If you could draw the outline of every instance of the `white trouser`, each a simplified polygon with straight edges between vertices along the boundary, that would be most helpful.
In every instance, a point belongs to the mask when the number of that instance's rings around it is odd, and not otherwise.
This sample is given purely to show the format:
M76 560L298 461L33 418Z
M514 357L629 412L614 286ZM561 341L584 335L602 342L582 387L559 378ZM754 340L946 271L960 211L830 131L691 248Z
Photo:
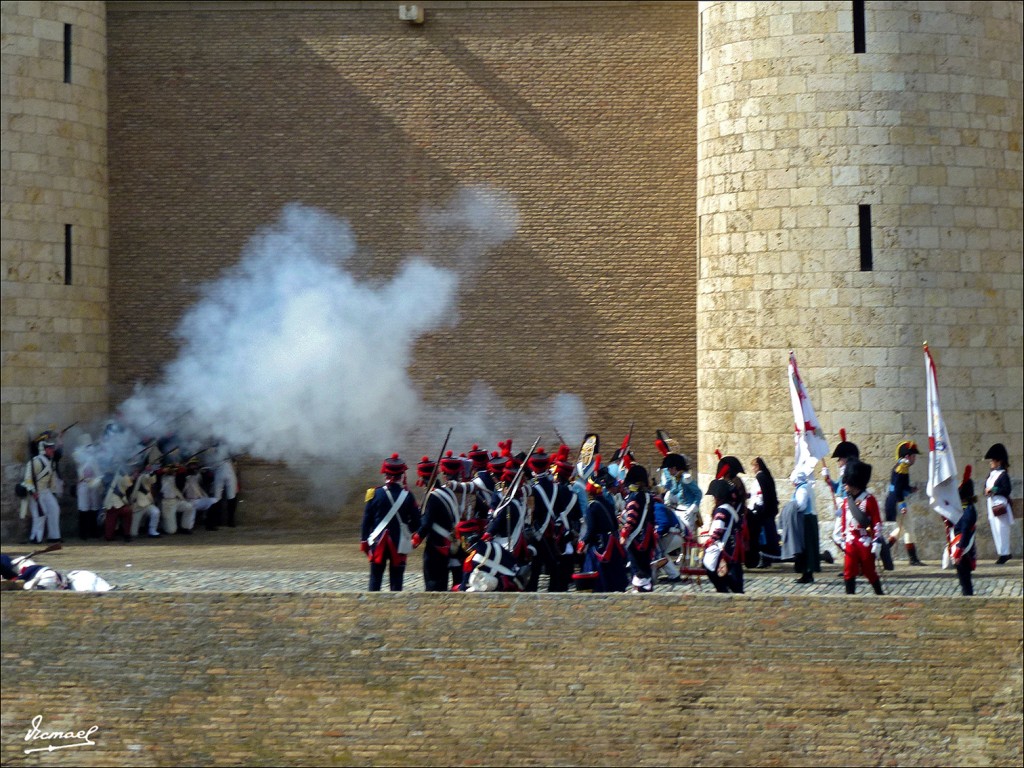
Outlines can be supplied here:
M95 484L91 485L88 481L79 481L77 485L77 504L79 512L94 511L99 511L102 507L102 500L103 490L100 484Z
M219 500L213 497L199 497L201 498L191 499L187 501L193 508L194 512L202 512L207 510Z
M161 510L162 526L165 533L170 534L176 533L178 528L177 517L178 512L182 512L181 528L191 530L195 523L196 511L193 505L182 499L169 499L161 502Z
M151 536L158 535L158 525L160 518L160 511L154 504L141 510L137 509L133 509L130 534L133 538L137 536L143 516L148 516L148 534Z
M49 490L43 490L38 494L38 498L32 497L30 505L31 525L30 540L37 543L44 541L44 526L49 539L60 539L60 508L55 494Z
M988 519L997 555L1002 556L1011 555L1011 531L1013 520L1013 512L1010 508L1006 513L1000 516L993 515L991 511L988 512Z
M663 535L659 537L658 548L660 554L666 556L668 559L667 563L659 569L658 573L668 578L673 579L679 577L680 573L675 561L675 557L681 549L683 544L683 539L680 531L673 528Z

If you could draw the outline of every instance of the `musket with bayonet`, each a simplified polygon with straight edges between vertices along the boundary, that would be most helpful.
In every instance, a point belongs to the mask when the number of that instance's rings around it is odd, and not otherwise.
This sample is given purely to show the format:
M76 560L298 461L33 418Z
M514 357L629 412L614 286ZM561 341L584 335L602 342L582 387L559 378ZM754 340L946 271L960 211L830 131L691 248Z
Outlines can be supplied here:
M451 426L448 431L437 459L434 463L434 466L425 489L420 509L424 509L428 498L435 485L439 472L440 462L443 457L453 429Z
M507 488L503 497L495 509L494 516L496 517L503 513L506 507L511 503L515 496L530 459L535 452L541 440L541 436L538 436L518 468L516 474ZM512 522L509 517L506 517L506 526L508 529ZM510 528L507 532L507 537L512 537Z

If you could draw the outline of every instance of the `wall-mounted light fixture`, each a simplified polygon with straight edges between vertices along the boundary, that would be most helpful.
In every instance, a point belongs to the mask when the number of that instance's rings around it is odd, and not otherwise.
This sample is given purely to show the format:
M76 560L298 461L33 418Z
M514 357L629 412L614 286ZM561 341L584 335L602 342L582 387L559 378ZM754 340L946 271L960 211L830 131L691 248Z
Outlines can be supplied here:
M424 10L422 6L418 5L399 5L399 19L414 24L424 24Z

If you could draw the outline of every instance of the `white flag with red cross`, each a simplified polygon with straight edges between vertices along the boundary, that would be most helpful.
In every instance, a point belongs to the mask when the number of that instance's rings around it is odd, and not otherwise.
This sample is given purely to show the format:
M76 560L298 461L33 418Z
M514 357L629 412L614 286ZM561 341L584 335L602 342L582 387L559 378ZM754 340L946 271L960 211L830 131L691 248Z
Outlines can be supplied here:
M819 423L805 386L799 374L795 354L791 350L789 358L789 381L795 431L795 447L794 472L803 472L810 476L819 460L827 456L829 452L829 447Z

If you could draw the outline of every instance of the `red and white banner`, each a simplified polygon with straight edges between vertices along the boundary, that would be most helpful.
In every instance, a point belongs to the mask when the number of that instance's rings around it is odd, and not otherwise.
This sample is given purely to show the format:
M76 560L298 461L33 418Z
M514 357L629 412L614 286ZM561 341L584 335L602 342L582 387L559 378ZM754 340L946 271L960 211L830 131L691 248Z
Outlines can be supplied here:
M947 430L940 409L935 363L926 344L924 348L927 385L927 403L929 446L929 455L928 478L926 489L930 504L933 509L952 523L956 523L962 514L962 509L959 497L957 468Z
M806 389L799 375L794 353L790 351L789 362L789 381L795 431L795 443L794 474L800 471L810 476L818 461L828 455L829 447L817 418Z

